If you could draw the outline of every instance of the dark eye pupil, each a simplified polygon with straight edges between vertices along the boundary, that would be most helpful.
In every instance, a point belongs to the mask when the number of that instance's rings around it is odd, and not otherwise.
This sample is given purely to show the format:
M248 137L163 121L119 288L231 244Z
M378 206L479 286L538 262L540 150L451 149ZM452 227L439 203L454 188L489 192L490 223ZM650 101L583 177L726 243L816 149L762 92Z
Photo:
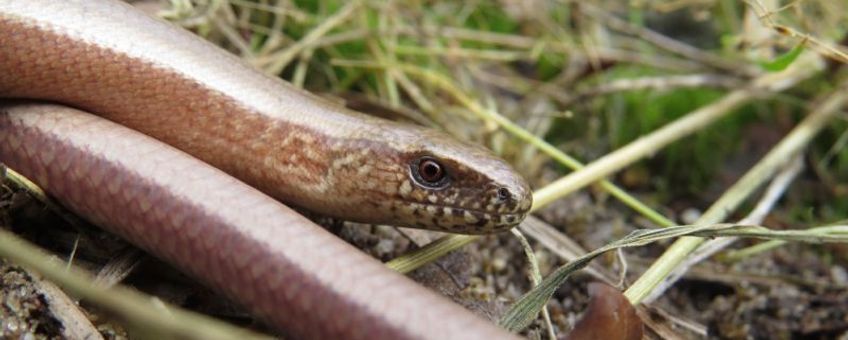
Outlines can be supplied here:
M497 192L498 197L503 200L510 198L511 195L510 194L509 190L506 188L499 188Z
M409 164L411 178L417 185L432 189L443 189L449 184L450 178L449 169L442 164L438 160L428 156L424 156L416 159Z
M425 160L420 163L419 168L419 172L422 178L423 179L429 182L436 182L442 179L443 173L441 166L433 160Z

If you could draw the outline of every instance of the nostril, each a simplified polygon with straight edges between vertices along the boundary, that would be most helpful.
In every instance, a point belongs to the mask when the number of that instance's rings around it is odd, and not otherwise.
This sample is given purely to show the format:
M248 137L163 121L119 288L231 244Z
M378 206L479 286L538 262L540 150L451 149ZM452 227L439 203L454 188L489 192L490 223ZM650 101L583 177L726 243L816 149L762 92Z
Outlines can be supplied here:
M509 190L509 189L502 187L497 190L497 195L499 199L504 200L510 199L512 195L511 194Z

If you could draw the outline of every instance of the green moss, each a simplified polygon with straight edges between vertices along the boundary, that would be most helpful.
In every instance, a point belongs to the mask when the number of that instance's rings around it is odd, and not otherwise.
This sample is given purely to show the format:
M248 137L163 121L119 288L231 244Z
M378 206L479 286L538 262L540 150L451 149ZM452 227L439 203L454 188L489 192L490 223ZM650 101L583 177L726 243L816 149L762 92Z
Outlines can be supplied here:
M667 183L663 186L684 194L694 193L702 190L712 181L716 172L730 155L736 151L742 126L753 117L751 107L745 107L735 114L692 136L669 146L661 155L648 161L653 178ZM657 93L650 91L639 91L615 95L624 105L610 108L614 110L624 110L624 114L615 114L616 119L607 121L610 130L616 132L610 135L610 144L613 149L620 147L673 121L691 112L720 98L723 93L710 89L682 89L663 93Z
M478 4L465 24L466 27L488 31L502 33L508 33L515 32L520 24L504 12L502 7L493 2L485 2Z

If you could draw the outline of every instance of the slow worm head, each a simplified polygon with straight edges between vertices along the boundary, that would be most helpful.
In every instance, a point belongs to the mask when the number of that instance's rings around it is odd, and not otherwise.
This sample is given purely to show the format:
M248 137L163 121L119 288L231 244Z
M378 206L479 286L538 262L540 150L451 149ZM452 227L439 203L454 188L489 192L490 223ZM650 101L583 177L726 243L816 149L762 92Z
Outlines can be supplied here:
M27 98L53 101L92 112L166 142L233 175L284 202L330 216L361 222L382 223L465 233L489 233L514 226L522 220L532 204L528 184L505 163L481 148L455 141L441 132L390 122L358 114L300 90L276 78L262 74L235 57L181 29L149 17L121 2L98 0L4 0L0 6L0 97Z

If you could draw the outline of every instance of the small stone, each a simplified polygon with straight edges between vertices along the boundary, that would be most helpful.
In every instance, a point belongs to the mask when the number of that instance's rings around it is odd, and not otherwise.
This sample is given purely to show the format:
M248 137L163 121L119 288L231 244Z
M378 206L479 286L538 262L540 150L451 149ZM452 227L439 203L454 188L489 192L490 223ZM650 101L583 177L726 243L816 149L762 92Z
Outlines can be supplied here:
M848 271L842 266L836 265L831 267L831 276L835 284L841 286L848 284Z
M693 224L700 218L702 214L700 210L693 208L686 208L680 215L680 220L685 224Z

